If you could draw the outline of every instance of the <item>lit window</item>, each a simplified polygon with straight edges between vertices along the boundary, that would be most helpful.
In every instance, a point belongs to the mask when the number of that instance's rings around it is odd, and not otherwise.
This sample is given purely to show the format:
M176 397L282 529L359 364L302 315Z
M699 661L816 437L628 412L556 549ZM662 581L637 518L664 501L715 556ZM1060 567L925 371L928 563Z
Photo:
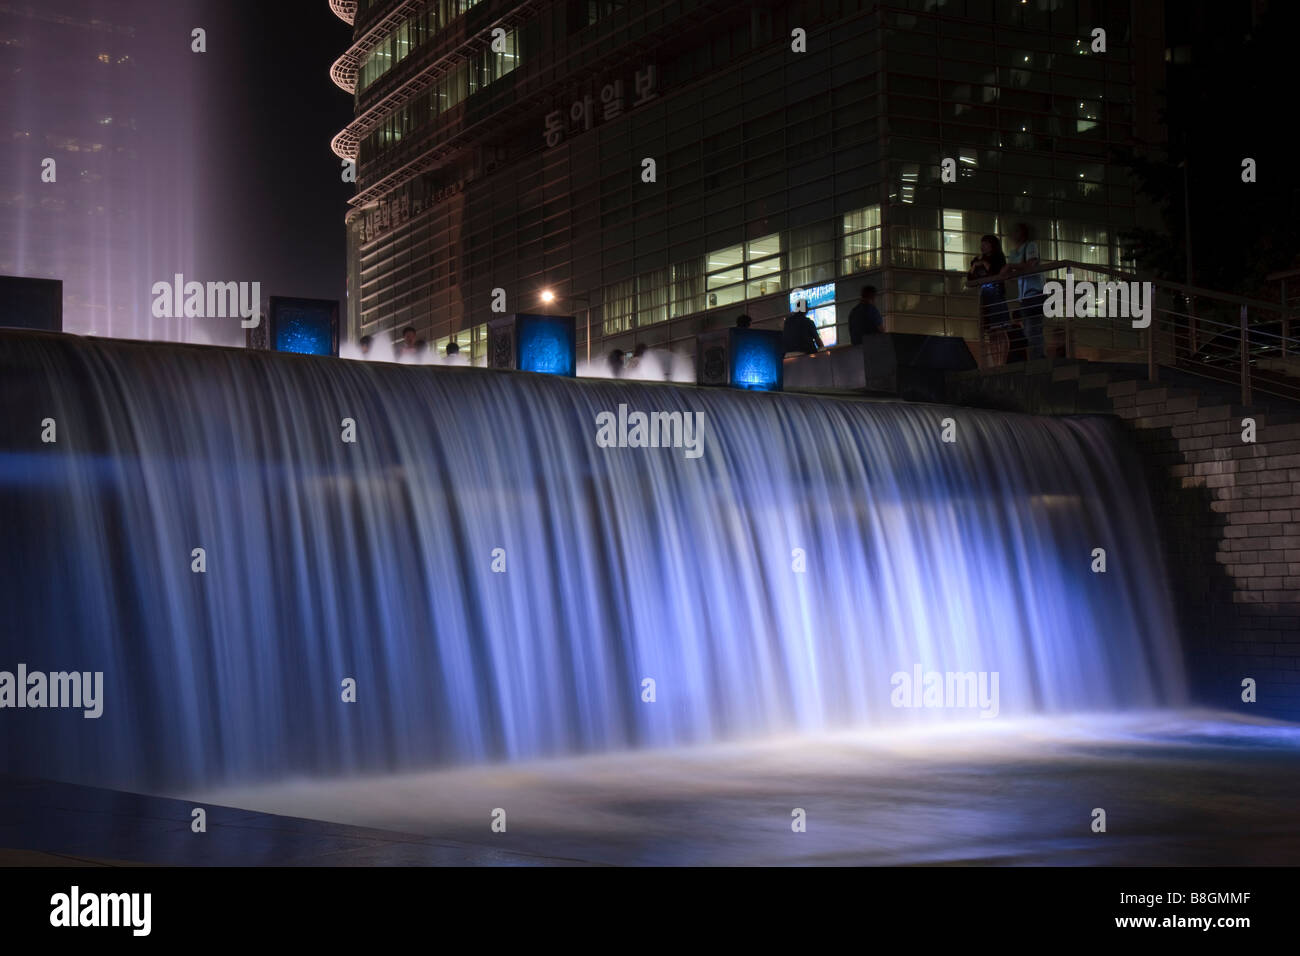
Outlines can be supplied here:
M873 205L845 214L842 225L843 244L842 275L865 271L880 266L881 232L880 205Z
M684 263L675 264L672 268L672 299L670 305L671 315L675 317L692 314L704 310L706 301L704 288L705 272L705 264L703 259L694 259Z
M706 259L708 275L706 280L707 304L709 308L741 301L744 296L742 283L744 279L744 245L737 245L709 253Z
M943 220L944 269L950 271L966 271L967 265L964 230L964 216L962 210L943 209Z
M606 286L604 293L603 318L603 335L608 336L627 331L634 326L636 314L636 283L634 278Z
M640 327L667 320L669 315L670 271L665 268L637 277L637 325Z
M778 291L781 287L781 238L778 232L745 243L709 253L706 259L707 271L706 287L708 308L736 303L748 298L756 298Z
M916 185L919 181L919 164L911 163L905 163L900 171L900 178L901 182L897 194L900 202L908 204L914 203Z
M757 298L779 291L782 286L781 275L781 238L779 232L746 243L746 277L748 281L746 289L746 298Z
M1100 121L1100 101L1079 101L1076 110L1076 132L1086 132L1097 127Z

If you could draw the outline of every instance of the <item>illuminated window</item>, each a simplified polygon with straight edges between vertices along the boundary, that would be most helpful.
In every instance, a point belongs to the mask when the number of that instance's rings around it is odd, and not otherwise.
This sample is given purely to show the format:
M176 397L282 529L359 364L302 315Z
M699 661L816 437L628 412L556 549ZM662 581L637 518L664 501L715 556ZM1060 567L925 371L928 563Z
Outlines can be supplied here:
M488 362L487 348L488 344L487 325L483 323L475 327L472 331L471 343L469 349L469 355L472 366L486 367Z
M749 298L756 298L776 292L782 288L781 237L778 232L745 243L710 252L706 258L706 307L711 308L737 303Z
M880 266L881 234L880 205L871 205L846 214L842 222L842 235L843 247L841 275L867 271Z
M1054 251L1050 257L1106 266L1118 265L1118 258L1113 258L1107 229L1097 226L1072 223L1056 220L1051 223L1051 235ZM1040 239L1040 259L1050 258Z
M746 298L756 298L777 292L782 288L781 248L780 233L749 241L746 245Z
M744 300L744 245L740 244L709 253L706 259L707 277L706 281L707 303L708 308L735 303Z
M634 327L636 315L636 279L628 279L606 287L604 293L603 320L603 335L608 336L627 331Z
M797 228L791 231L788 245L789 269L788 281L793 286L820 284L835 279L835 234L833 221L827 221L809 226Z
M943 269L949 271L968 272L972 260L980 254L980 241L984 235L1003 235L1006 231L996 214L984 211L960 210L945 208L942 213Z
M357 85L358 94L407 57L417 48L434 37L452 21L478 4L483 0L435 0L425 10L403 23L368 56L363 60ZM508 37L509 53L494 56L514 58L514 33ZM504 75L514 68L513 62L507 69L500 70L497 75Z
M1098 100L1078 100L1076 108L1076 132L1083 133L1094 129L1100 124L1101 106Z
M900 173L900 182L897 187L896 196L900 203L909 204L914 203L916 186L919 181L920 167L915 163L904 163Z
M636 322L639 327L667 320L669 316L668 306L670 289L669 270L665 268L637 277L637 313Z
M485 86L511 72L518 66L517 43L517 33L509 32L504 39L504 50L499 53L488 50L483 70L483 85Z
M970 253L964 226L964 217L961 210L944 209L943 216L944 269L950 271L967 272L969 261L975 257L975 253ZM978 248L978 238L975 244Z
M676 317L702 311L706 308L705 283L705 265L702 260L697 259L684 263L677 264L672 267L672 296L670 304L671 316Z
M486 48L455 67L427 93L395 111L378 130L365 140L362 147L363 161L373 158L374 154L398 142L403 134L413 132L443 113L453 108L493 80L513 71L518 65L517 33L508 33L505 39L506 51L497 55Z

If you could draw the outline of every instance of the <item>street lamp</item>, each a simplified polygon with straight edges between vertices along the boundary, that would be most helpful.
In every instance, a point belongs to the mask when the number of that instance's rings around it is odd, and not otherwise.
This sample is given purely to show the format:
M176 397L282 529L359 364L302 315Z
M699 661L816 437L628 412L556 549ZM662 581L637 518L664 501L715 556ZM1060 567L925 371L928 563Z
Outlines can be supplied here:
M587 360L590 365L591 358L591 337L590 302L588 297L570 295L562 298L583 303L586 319L586 344ZM549 305L560 299L551 288L544 288L540 294L540 299L544 304Z

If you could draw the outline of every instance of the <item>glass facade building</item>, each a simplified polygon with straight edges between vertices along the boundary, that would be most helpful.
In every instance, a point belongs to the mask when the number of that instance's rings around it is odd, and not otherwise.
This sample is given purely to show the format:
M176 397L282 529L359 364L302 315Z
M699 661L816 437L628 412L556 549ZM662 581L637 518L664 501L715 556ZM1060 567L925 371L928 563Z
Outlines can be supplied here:
M334 140L337 153L358 162L358 192L349 215L349 334L394 337L408 324L441 349L454 336L471 359L483 362L495 291L504 290L506 311L539 311L542 290L554 290L557 310L576 314L580 354L590 326L593 356L641 342L689 350L695 336L749 312L758 327L777 327L799 297L808 301L826 340L847 341L847 316L865 283L878 287L889 330L978 337L978 297L965 289L965 273L986 232L1007 238L1016 221L1032 225L1042 257L1122 267L1119 235L1134 225L1138 201L1125 169L1110 162L1114 149L1158 136L1148 88L1162 66L1162 5L1131 0L812 0L791 3L436 0L358 2L344 86L355 96L355 121ZM1105 53L1094 50L1096 29L1105 30ZM944 182L944 160L952 160L956 181Z

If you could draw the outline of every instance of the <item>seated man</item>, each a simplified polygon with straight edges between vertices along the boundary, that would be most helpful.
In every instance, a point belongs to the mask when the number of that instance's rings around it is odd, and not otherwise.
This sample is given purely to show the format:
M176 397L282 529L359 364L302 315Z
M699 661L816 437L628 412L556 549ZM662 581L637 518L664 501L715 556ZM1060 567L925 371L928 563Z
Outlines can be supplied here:
M789 314L783 326L783 351L787 353L794 352L811 354L824 347L817 329L812 319L807 315L805 301L799 300L796 311Z

